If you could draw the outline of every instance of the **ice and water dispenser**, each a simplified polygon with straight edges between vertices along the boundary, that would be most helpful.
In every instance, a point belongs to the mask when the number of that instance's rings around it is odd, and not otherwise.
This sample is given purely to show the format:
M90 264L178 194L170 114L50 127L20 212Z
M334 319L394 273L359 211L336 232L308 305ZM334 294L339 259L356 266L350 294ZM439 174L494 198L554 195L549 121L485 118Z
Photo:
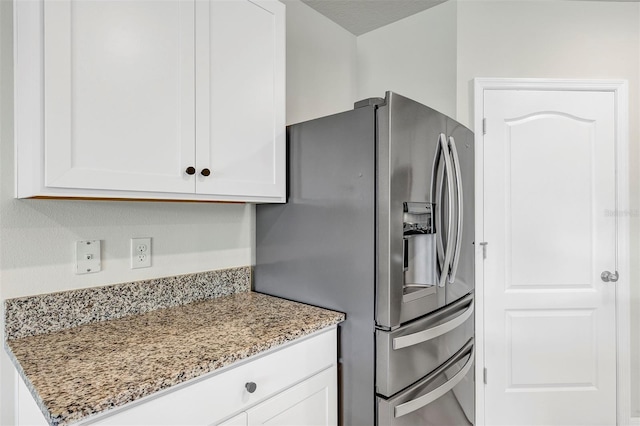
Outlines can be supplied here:
M425 202L404 202L403 217L403 249L404 289L403 300L407 302L436 292L437 282L437 265L436 236L433 218L433 204Z

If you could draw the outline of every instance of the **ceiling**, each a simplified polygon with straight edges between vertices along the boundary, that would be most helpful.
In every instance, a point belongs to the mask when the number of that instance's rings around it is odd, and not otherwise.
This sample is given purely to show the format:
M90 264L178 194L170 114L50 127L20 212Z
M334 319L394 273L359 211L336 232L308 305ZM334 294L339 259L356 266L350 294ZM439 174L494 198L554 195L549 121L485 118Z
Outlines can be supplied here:
M407 17L442 3L448 0L301 0L306 4L353 34L358 36ZM595 1L640 1L640 0L590 0Z
M306 4L347 30L357 36L389 24L445 2L447 0L301 0Z

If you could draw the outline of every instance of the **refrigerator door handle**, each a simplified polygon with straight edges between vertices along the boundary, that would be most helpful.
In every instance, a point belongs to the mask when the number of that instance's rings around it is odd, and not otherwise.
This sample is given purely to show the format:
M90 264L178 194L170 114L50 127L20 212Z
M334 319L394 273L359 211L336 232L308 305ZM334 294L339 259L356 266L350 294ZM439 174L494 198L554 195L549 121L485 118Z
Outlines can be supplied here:
M460 164L455 139L451 136L449 136L448 141L450 147L453 160L453 167L456 179L457 205L457 222L455 248L453 256L451 271L449 278L449 284L454 282L458 266L462 242L463 228L463 190Z
M398 418L418 410L440 398L460 383L467 374L473 365L475 352L473 343L469 342L459 356L454 356L445 364L438 369L434 374L440 374L457 362L469 354L469 358L461 370L456 373L453 377L437 388L430 392L410 401L401 404L394 407L394 417Z
M393 350L401 349L404 348L422 343L447 333L453 330L464 323L474 312L474 303L473 299L466 310L460 315L447 322L431 328L404 336L394 338L392 342ZM473 295L468 297L472 299Z
M436 189L435 193L436 197L435 203L437 207L436 218L437 222L436 233L438 240L438 258L441 263L441 270L438 282L438 287L444 287L448 276L453 254L453 217L454 213L453 178L452 162L449 154L448 143L445 135L441 133L439 137L438 145L436 152L433 177L432 182ZM448 223L446 245L446 250L443 249L441 222L444 209L441 202L442 190L445 174L447 178L448 205ZM438 165L441 155L444 160L444 169L443 178L439 185L437 185ZM444 250L444 260L441 254Z

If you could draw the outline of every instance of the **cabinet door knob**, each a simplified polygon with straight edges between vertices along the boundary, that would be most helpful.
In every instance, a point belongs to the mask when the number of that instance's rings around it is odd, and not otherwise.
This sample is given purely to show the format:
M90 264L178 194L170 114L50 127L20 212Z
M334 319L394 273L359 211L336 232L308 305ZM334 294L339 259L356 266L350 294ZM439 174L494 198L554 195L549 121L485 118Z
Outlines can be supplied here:
M256 391L257 387L256 383L252 382L247 382L245 385L246 390L250 393L254 393Z
M185 170L186 174L190 175L194 175L196 171L196 169L194 167L190 166Z
M209 169L208 168L204 168L203 170L202 168L201 175L202 175L206 177L210 175L211 173Z

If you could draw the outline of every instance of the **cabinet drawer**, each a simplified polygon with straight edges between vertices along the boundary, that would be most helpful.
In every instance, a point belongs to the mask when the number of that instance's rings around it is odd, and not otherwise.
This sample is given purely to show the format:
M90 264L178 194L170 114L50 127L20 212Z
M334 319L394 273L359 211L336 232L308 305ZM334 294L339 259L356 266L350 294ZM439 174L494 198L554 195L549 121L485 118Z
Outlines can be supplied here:
M250 358L238 366L232 366L218 372L176 387L157 396L151 396L123 407L112 414L99 417L80 424L123 425L143 425L147 424L164 425L207 425L247 408L335 364L337 360L337 338L335 328L312 337L271 352ZM255 391L251 393L244 387L248 383L256 383Z

